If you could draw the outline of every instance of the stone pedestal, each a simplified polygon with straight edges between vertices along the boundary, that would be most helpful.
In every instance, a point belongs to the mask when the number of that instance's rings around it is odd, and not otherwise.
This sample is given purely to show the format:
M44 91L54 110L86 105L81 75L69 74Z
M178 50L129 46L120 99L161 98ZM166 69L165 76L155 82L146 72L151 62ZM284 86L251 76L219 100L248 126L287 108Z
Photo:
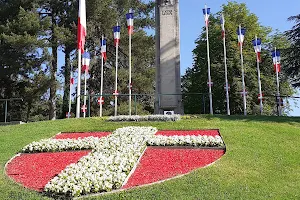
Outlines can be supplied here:
M178 0L157 0L156 11L156 101L155 110L156 114L163 114L167 110L173 111L177 114L183 114L181 88L180 65L180 46L179 23L179 4Z

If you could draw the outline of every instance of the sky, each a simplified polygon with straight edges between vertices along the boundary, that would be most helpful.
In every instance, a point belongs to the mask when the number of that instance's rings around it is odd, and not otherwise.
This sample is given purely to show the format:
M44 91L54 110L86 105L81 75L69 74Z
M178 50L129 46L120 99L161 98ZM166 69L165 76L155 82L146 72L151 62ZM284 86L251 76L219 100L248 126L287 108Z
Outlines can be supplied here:
M193 56L192 51L196 46L195 41L201 32L202 27L205 25L202 10L206 3L208 7L210 7L212 13L216 13L221 10L221 6L229 1L221 0L212 0L208 1L196 0L181 0L179 5L180 13L180 39L181 51L180 49L181 57L181 74L183 75L188 67L191 67L193 63ZM255 14L259 19L261 25L270 27L274 30L278 29L281 33L292 28L293 24L292 22L287 21L287 18L294 15L300 14L300 0L254 0L242 1L236 0L236 2L241 3L245 3L250 12ZM300 116L300 108L297 108L294 101L291 101L291 104L294 111L290 113L290 116Z

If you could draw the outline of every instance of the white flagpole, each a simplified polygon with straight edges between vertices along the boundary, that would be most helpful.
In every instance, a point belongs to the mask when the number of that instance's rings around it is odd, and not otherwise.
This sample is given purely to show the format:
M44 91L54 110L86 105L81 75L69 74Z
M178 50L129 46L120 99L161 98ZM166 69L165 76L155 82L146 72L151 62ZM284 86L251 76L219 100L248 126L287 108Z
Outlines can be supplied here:
M242 73L242 81L243 93L242 91L243 98L244 114L246 117L247 113L246 97L245 81L244 72L243 52L243 43L244 42L240 41L240 55L241 59ZM238 37L241 37L241 25L239 25L239 30L240 36Z
M208 26L208 20L207 18L206 25L206 31L207 47L207 53L208 69L208 78L209 92L210 108L210 112L211 116L213 114L212 95L212 83L211 79L210 66L210 60L209 47L209 43ZM207 5L205 5L205 6L206 16L207 14Z
M281 116L281 105L280 90L279 75L279 73L277 67L277 61L278 63L277 58L277 49L275 46L275 67L276 73L277 89L277 99L279 116Z
M85 70L84 79L85 83L84 88L84 104L86 107L86 102L87 88L87 68ZM82 117L86 118L86 112L88 110L84 110L86 111L83 113L84 116ZM87 67L89 66L85 66Z
M227 111L227 115L230 115L230 111L229 96L229 86L228 82L227 67L227 60L226 43L226 38L225 25L225 21L223 13L222 15L223 25L221 25L225 27L222 27L222 28L224 32L223 34L224 34L223 38L224 54L224 59L225 71L225 75L226 91L226 95Z
M101 101L103 97L102 98L103 92L103 75L104 77L103 72L104 61L103 54L101 54L101 81L100 96L100 117L102 117L102 105ZM102 34L101 47L102 48L104 37Z
M260 113L262 116L263 112L263 106L262 97L263 99L262 94L261 83L260 70L260 66L259 61L258 50L256 53L257 61L257 65L258 79L259 93L260 109ZM256 46L256 47L258 46L257 41L257 36L255 36Z
M129 86L128 84L129 92L129 115L131 115L131 106L132 92L131 83L132 79L131 74L132 76L131 72L132 64L131 58L132 54L131 56L132 52L132 36L131 34L133 33L130 33L129 36Z
M76 114L76 118L80 118L80 100L81 84L81 49L78 49L78 74L77 89L77 99Z
M69 107L68 114L69 112L68 117L69 118L70 118L71 112L71 101L72 93L71 95L72 89L71 79L73 79L73 69L71 66L71 75L70 80L69 95Z
M118 50L119 44L117 41L116 48L116 68L115 83L115 93L117 93L118 87ZM117 108L118 96L119 95L115 94L115 116L117 116ZM117 25L118 27L118 22ZM119 37L118 39L120 39Z

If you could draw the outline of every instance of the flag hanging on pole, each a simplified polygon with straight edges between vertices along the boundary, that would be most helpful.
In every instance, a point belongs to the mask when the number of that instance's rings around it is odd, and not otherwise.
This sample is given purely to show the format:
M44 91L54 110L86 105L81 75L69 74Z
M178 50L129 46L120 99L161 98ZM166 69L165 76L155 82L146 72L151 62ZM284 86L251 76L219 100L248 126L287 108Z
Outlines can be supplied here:
M130 9L129 13L126 14L127 24L128 30L128 34L133 34L134 24L134 15L131 9Z
M246 29L244 28L240 28L237 30L238 38L238 43L239 45L243 45L245 33L246 33Z
M254 47L255 52L257 55L257 62L261 62L261 48L262 50L261 44L261 40L260 38L256 38L258 39L254 39L252 42Z
M107 55L106 48L107 50L106 45L106 39L102 39L101 42L101 55L103 58L105 62L107 59Z
M222 38L225 38L225 22L224 15L222 14L220 22L221 22L222 32Z
M276 72L280 72L281 70L281 66L280 62L281 58L280 55L280 51L278 50L276 50L272 52L273 61L274 67L274 71Z
M114 42L115 46L119 46L120 42L120 28L121 30L120 26L115 26L114 28L113 26L114 36Z
M210 9L211 8L207 8L205 5L205 8L203 10L204 17L206 25L207 27L209 23Z
M82 54L84 52L85 38L87 34L86 29L87 31L86 24L86 5L85 0L79 0L79 7L78 24L78 49L81 50Z
M90 62L90 53L86 52L84 52L82 56L82 71L88 73Z

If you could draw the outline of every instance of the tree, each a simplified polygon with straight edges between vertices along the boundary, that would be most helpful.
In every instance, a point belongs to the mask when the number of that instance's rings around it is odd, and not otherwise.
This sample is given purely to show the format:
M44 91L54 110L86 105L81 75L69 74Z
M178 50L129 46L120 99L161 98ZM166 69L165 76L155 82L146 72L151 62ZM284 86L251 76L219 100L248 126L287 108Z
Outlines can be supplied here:
M247 111L254 114L258 113L258 95L256 57L251 41L257 36L261 38L265 43L269 42L268 36L272 29L260 25L257 17L248 10L245 4L239 4L235 2L230 2L226 5L223 5L222 11L225 15L226 27L227 58L229 82L231 87L230 92L230 105L232 114L239 114L243 112L243 101L240 94L242 90L241 72L240 55L239 48L237 44L237 29L240 23L246 30L245 41L243 48L246 90L248 91L247 102ZM214 83L213 88L213 106L216 113L226 113L226 107L224 87L225 83L224 75L223 52L223 45L221 37L221 28L219 20L220 12L215 15L211 15L209 24L210 50L211 65L212 79ZM204 27L203 31L196 42L197 46L193 51L194 57L194 62L193 67L188 69L183 77L183 92L186 93L208 93L207 80L207 66L206 35ZM270 97L276 94L276 87L272 61L270 54L270 50L264 46L262 53L262 61L260 64L261 79L263 92L266 97L271 96L264 101L264 114L274 114L275 102L275 97ZM185 113L198 113L203 110L208 110L207 94L204 97L206 106L203 108L202 98L197 97L190 95L184 97ZM291 90L283 90L281 95L288 94Z
M300 14L295 16L292 16L287 20L295 22L295 24L290 31L286 31L286 35L291 45L284 53L285 53L285 58L283 61L284 65L286 66L285 71L288 74L292 84L295 88L300 86L300 58Z

